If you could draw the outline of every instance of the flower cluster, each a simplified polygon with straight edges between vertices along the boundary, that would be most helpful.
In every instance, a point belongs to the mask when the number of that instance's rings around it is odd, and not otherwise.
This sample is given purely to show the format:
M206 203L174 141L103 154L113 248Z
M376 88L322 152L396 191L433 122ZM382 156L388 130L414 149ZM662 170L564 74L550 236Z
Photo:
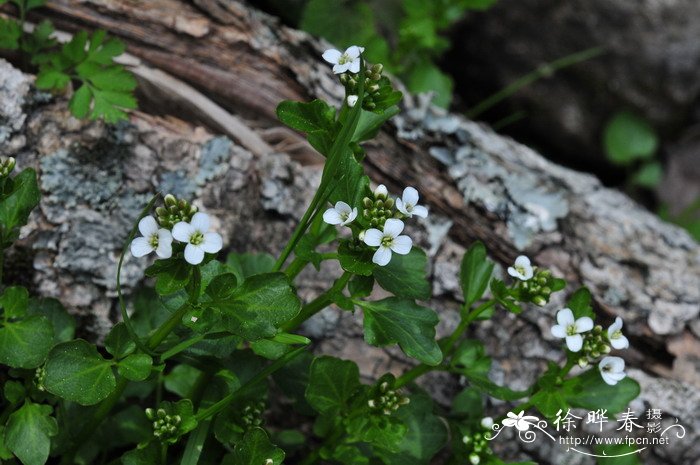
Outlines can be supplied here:
M14 170L16 163L15 159L12 157L6 157L2 156L0 159L0 178L4 178L8 176Z
M367 196L363 200L363 210L361 219L369 228L360 227L361 229L354 227L353 223L358 217L358 209L340 201L324 212L323 217L325 222L332 225L349 226L354 230L359 230L358 237L366 246L377 248L372 259L373 263L383 267L390 262L393 253L404 255L408 254L412 247L412 240L409 236L401 234L405 226L402 219L417 216L425 218L428 214L428 209L424 206L418 204L419 194L415 188L411 187L405 188L402 197L394 199L389 197L388 189L383 185L379 185L372 193L371 197Z
M264 401L258 401L245 406L242 412L241 421L243 425L246 430L256 427L262 427L264 420L263 415L266 409L266 405Z
M594 362L601 356L609 353L612 348L619 350L629 348L629 341L622 333L622 320L619 316L606 332L600 325L594 326L594 322L590 317L584 316L576 319L571 309L565 308L557 313L557 324L551 327L551 334L558 338L565 339L568 350L580 355L577 362L583 368ZM625 377L624 369L625 365L623 358L612 356L605 356L598 365L603 380L610 385L614 385Z
M526 256L522 255L517 257L513 266L508 267L507 271L510 276L517 279L518 284L517 287L519 300L531 302L541 307L548 302L551 295L556 289L556 279L549 270L540 268L532 265L530 259Z
M152 422L153 430L153 435L159 440L164 443L174 444L177 439L177 435L178 427L181 422L181 417L178 415L170 415L162 408L155 410L151 408L147 408L145 411L148 420Z
M220 251L223 243L222 238L219 234L209 231L210 219L208 215L201 212L197 212L197 208L182 200L178 200L173 196L169 195L165 197L165 206L156 209L158 221L151 216L146 216L139 221L138 228L141 235L133 240L130 247L131 253L134 257L142 257L154 252L159 258L164 259L170 258L173 254L173 239L184 244L184 257L187 262L193 265L198 265L203 261L205 253L216 253Z
M479 427L474 431L470 431L462 436L462 441L466 448L469 462L473 465L478 465L494 454L488 445L487 433L492 431L493 421L492 417L486 417L481 420Z
M410 403L410 399L407 397L390 388L389 383L385 381L380 383L376 394L367 402L369 407L374 411L379 412L384 415L390 415L402 406Z

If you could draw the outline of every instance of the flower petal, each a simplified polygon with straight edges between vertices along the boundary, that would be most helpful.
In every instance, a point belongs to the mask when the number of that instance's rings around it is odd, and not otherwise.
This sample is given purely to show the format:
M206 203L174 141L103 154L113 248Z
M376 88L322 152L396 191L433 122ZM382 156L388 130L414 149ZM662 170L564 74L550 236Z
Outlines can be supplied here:
M400 235L394 239L391 246L391 250L396 253L401 255L405 255L409 253L412 247L412 240L409 236L405 235Z
M185 248L184 255L186 261L192 265L196 265L202 262L204 257L204 252L201 247L192 244L188 244Z
M412 214L419 217L426 218L428 215L428 209L425 207L420 205L416 205L413 209Z
M334 208L330 208L323 213L323 219L327 224L336 225L341 224L343 220L342 219L339 212Z
M380 246L373 256L372 261L376 264L380 266L385 266L390 262L392 254L391 249L387 248L389 247Z
M159 258L164 259L170 258L172 255L172 241L159 241L158 247L156 249L156 253Z
M388 195L388 190L384 184L380 184L373 192L375 197L387 197Z
M356 104L358 100L358 96L356 95L349 95L346 100L348 107L353 108Z
M342 54L339 50L334 49L331 49L327 50L323 53L322 58L326 61L331 64L337 64Z
M365 231L364 237L363 239L366 245L374 247L376 246L380 246L381 242L383 238L383 234L379 229L372 228Z
M348 70L352 73L358 73L360 70L360 59L358 58L349 63Z
M407 210L401 198L396 198L395 202L397 210L407 217L412 217L412 213Z
M571 352L577 352L581 350L583 342L583 338L579 333L574 335L566 337L566 344L568 348Z
M605 362L607 358L607 363L611 368L612 372L620 372L624 371L625 367L625 360L620 357L612 356L608 356L603 359Z
M613 386L617 384L618 380L609 373L604 371L601 371L601 376L605 383Z
M144 237L138 237L133 240L130 246L130 250L132 255L137 258L142 257L148 254L154 250L147 239Z
M521 279L526 281L532 278L534 274L534 272L533 268L528 266L524 268L524 272Z
M516 258L515 262L515 266L520 267L530 267L531 265L530 259L527 256L521 255Z
M356 218L358 214L358 210L356 206L355 208L353 208L349 215L347 219L344 223L347 224L351 223Z
M204 233L204 239L200 246L204 252L209 253L215 253L219 252L222 248L222 238L220 234L212 232Z
M151 216L146 216L139 221L138 228L143 237L149 237L154 234L158 231L159 227L155 219Z
M351 208L348 204L342 201L337 201L334 208L340 213L350 213L352 209Z
M513 267L508 267L507 270L508 274L513 277L520 279L521 279L523 275Z
M205 213L199 212L194 214L190 223L194 228L196 230L202 233L208 232L210 225L210 217Z
M575 321L573 313L569 308L564 308L557 313L557 320L558 324L565 327L574 324Z
M355 59L359 58L360 55L363 50L361 47L357 46L350 46L350 47L346 49L345 54L350 58L354 60Z
M181 242L188 243L192 234L194 233L194 227L190 224L186 222L182 221L174 225L172 230L172 234L173 238Z
M583 332L590 331L594 326L593 320L589 317L585 316L580 318L576 320L575 325L575 329L578 334Z
M558 338L564 338L567 336L566 329L564 326L559 325L555 325L551 327L551 331L552 335Z
M409 186L405 188L403 192L402 199L405 204L414 205L414 206L418 203L419 195L418 191L414 188Z
M629 343L628 339L624 336L620 336L620 337L612 339L610 339L611 346L615 349L620 350L629 348Z
M343 73L347 71L350 65L351 64L348 63L344 64L335 64L333 67L333 71L335 74L339 74Z
M390 236L388 237L396 238L403 231L404 227L404 223L398 219L392 218L386 220L383 231L385 236Z

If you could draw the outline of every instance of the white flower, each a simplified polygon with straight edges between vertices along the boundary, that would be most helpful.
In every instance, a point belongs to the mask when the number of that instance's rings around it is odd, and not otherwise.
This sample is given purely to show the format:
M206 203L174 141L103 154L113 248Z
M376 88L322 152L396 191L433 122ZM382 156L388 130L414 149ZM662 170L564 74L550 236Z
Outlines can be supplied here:
M624 372L625 367L625 363L622 358L613 356L605 356L598 365L602 377L605 382L610 385L615 385L624 378L627 376Z
M352 73L358 73L360 70L360 56L364 49L364 48L356 46L351 46L342 53L335 49L330 49L325 51L322 56L324 60L333 65L333 72L336 74L340 74L349 71Z
M346 100L349 107L352 108L354 107L358 100L358 96L356 95L349 95Z
M526 281L532 278L534 273L530 260L527 256L521 255L516 258L514 265L508 268L507 271L510 276L517 278L523 281Z
M582 349L583 337L579 334L592 329L594 325L592 319L588 317L584 317L574 320L573 312L568 308L564 308L557 313L557 321L559 323L551 328L551 334L558 338L565 338L567 347L573 352L577 352Z
M533 421L536 422L540 419L534 416L524 416L524 411L522 411L517 415L511 412L506 413L508 418L502 420L502 424L507 427L511 427L515 426L519 431L525 431L529 430L529 428Z
M190 223L182 221L174 225L172 232L173 237L180 242L187 243L184 253L185 260L192 265L196 265L202 262L205 253L215 253L222 249L222 238L218 233L208 232L210 220L208 215L199 211L192 218Z
M387 219L385 223L383 232L373 228L366 231L363 239L366 244L373 247L379 247L373 257L372 261L379 266L384 266L391 261L392 251L401 255L405 255L410 252L412 245L412 241L410 237L405 235L400 235L404 228L403 222L397 219Z
M388 196L388 191L385 185L381 184L374 190L373 194L375 198L387 198Z
M608 328L607 332L608 338L613 348L618 349L625 349L629 347L629 342L627 338L623 335L621 329L623 325L623 320L619 317L617 317L612 325Z
M173 238L171 234L167 229L159 228L155 219L150 216L146 216L139 221L138 228L143 237L135 238L132 242L130 248L131 252L134 257L141 257L155 251L158 257L165 259L171 257L172 253L172 242Z
M396 198L396 206L399 211L407 217L411 217L414 215L424 218L428 217L428 210L425 206L418 205L419 193L414 187L406 187L403 192L402 198Z
M330 208L323 213L323 220L327 223L333 225L339 225L344 226L352 222L358 216L358 208L352 208L346 203L342 201L338 201L333 208Z
M480 423L483 428L488 429L492 429L494 422L492 417L483 417Z

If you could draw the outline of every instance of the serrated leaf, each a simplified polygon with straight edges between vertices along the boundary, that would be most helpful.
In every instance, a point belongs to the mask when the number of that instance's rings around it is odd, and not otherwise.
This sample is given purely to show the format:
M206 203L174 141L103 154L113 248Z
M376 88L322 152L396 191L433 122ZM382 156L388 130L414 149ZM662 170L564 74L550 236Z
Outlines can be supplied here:
M362 307L364 314L364 330L365 340L369 345L382 346L397 343L407 355L429 365L438 365L442 360L442 353L435 339L435 327L439 320L435 312L431 309L417 305L414 301L393 297L377 301L361 301L355 302Z
M351 398L360 385L359 376L359 369L354 362L335 358L328 356L321 356L313 360L310 368L309 383L306 389L305 397L309 404L321 414L337 414L347 409Z
M86 31L82 30L75 34L69 42L63 45L62 50L64 56L73 63L77 64L84 60L87 55L86 47L88 36Z
M259 339L273 337L281 325L295 317L300 312L300 301L289 284L287 276L283 273L267 273L250 276L234 291L228 299L218 302L216 306L221 310L223 318L222 325L227 331L251 341Z
M30 369L35 368L42 364L53 344L54 336L53 329L48 319L42 316L35 315L16 322L6 322L0 330L0 363L16 368L23 368Z
M487 287L493 271L494 263L488 259L485 246L481 242L477 241L472 244L463 257L460 270L460 282L464 296L466 306L469 307L477 301L482 298Z
M377 282L381 287L397 296L409 299L426 300L431 297L431 286L427 278L427 272L428 262L427 257L424 251L417 247L413 247L407 255L394 254L390 262L385 266L374 267L373 274Z
M58 434L58 427L55 419L51 416L52 408L47 405L36 404L27 400L24 405L10 416L5 429L5 444L20 460L25 465L44 465L48 459L51 443L50 438Z
M93 345L82 339L78 339L73 341L60 344L53 348L49 354L45 367L46 373L44 384L46 390L64 399L74 401L82 405L93 405L107 397L116 388L116 381L112 369L112 362L105 360L97 351Z
M18 23L13 19L0 18L0 49L16 50L19 46L19 39L21 35L21 29Z

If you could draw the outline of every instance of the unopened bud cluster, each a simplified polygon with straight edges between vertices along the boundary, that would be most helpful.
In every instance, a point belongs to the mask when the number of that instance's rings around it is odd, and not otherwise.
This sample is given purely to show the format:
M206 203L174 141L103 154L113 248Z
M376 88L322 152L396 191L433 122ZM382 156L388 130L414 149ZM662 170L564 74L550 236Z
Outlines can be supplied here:
M0 156L0 178L4 178L8 176L14 170L16 163L15 158L11 157Z
M490 425L494 422L489 418L485 418L481 423L481 428L479 428L475 431L464 435L462 441L466 448L469 462L473 465L478 465L487 459L492 453L485 435L489 431L491 431Z
M594 362L601 356L609 353L611 349L603 329L600 325L596 325L591 331L585 334L578 364L582 368L586 368L589 364Z
M34 379L34 383L38 390L43 391L45 391L45 388L44 383L46 375L46 371L44 366L40 366L35 370Z
M394 199L389 198L387 189L382 184L373 192L372 197L365 197L363 200L363 217L369 221L370 227L379 229L383 228L387 219L396 217L395 204Z
M552 292L553 277L551 271L544 269L535 268L535 275L530 279L519 283L520 287L524 292L525 296L524 300L529 301L539 306L543 306L548 302Z
M195 206L190 204L186 200L177 198L171 194L169 194L164 197L164 206L156 208L156 214L158 222L162 228L171 229L177 223L181 221L190 222L193 216L199 209Z
M380 96L380 86L379 82L382 77L383 64L376 64L365 70L364 85L365 95L363 101L363 109L370 111L374 110L376 107L374 100ZM340 81L346 89L346 95L357 95L359 88L359 82L360 76L352 73L342 73L340 76Z
M147 408L145 411L146 416L152 423L154 432L153 435L162 442L175 443L178 437L178 429L181 422L181 417L178 415L170 415L162 408L155 410L151 408Z
M380 384L378 392L376 396L368 400L368 405L371 409L386 415L391 415L394 411L398 410L401 406L406 405L411 402L409 398L398 393L394 390L389 388L389 382L384 382Z
M264 401L261 401L248 405L244 408L242 412L242 416L241 420L246 430L252 428L256 427L260 427L263 425L264 421L263 415L266 409L266 405Z

